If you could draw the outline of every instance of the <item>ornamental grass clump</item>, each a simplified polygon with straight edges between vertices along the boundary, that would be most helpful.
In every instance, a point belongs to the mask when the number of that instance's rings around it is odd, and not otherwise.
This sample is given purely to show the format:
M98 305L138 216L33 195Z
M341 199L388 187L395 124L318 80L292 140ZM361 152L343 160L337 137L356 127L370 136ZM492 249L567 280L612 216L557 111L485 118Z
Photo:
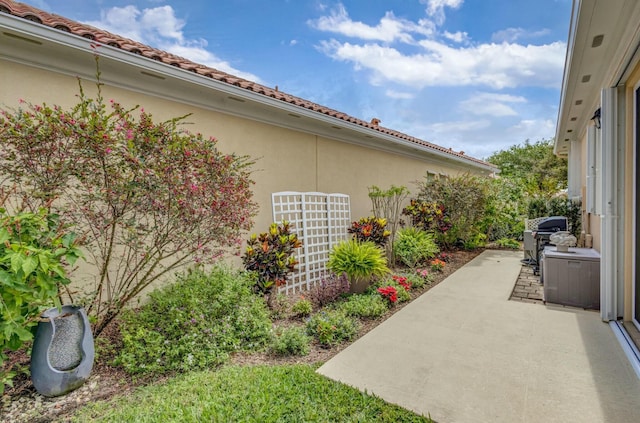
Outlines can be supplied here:
M229 354L235 351L251 351L263 348L271 339L271 321L264 301L252 293L250 278L245 275L224 267L215 267L208 273L196 270L182 276L173 284L151 293L149 302L137 310L128 311L123 314L120 328L123 339L123 347L116 361L130 373L150 373L159 374L171 371L185 371L208 368L222 364L227 361Z
M329 254L329 259L327 265L328 269L337 274L345 273L349 279L351 292L363 292L369 285L373 279L381 277L388 273L387 260L384 251L372 242L359 242L355 240L344 241L334 247Z

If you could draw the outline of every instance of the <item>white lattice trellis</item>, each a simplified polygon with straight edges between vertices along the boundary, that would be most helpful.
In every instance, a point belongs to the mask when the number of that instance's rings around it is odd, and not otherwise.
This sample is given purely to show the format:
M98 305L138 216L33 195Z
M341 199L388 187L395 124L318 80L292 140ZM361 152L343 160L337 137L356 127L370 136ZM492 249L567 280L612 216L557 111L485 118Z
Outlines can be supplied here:
M299 263L297 272L289 276L289 282L281 290L288 293L295 292L308 288L320 280L325 273L329 252L333 246L339 242L348 238L348 229L351 223L349 195L340 194L330 194L314 192L281 192L272 194L273 216L274 222L280 222L285 220L291 223L292 229L304 245L295 253Z

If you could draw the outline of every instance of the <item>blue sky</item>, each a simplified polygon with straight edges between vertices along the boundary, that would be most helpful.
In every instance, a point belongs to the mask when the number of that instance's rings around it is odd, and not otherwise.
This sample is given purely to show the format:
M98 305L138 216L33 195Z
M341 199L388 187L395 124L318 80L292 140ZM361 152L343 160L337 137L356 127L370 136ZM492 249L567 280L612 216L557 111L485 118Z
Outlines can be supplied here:
M30 5L119 34L215 68L264 84L365 120L379 118L383 126L480 158L529 139L533 142L554 137L572 0L188 0L23 0Z

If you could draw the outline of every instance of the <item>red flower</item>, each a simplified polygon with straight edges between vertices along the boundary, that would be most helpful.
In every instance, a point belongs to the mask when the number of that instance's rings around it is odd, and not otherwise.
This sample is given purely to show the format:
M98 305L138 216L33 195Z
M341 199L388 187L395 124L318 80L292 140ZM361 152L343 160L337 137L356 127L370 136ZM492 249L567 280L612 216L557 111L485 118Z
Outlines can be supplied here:
M410 290L412 286L411 282L408 282L406 277L395 275L393 275L392 278L395 281L405 289L405 291L409 291Z
M378 292L384 297L388 299L391 303L395 303L397 300L397 292L394 286L386 286L386 287L382 287L377 289Z

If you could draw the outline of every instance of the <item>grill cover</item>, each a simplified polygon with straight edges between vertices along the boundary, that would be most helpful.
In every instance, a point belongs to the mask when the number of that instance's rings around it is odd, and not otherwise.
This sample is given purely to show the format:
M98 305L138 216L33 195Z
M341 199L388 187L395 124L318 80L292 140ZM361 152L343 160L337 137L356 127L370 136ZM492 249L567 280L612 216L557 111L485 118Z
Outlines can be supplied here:
M562 216L553 216L543 220L539 222L537 230L539 232L550 232L567 231L567 218Z

